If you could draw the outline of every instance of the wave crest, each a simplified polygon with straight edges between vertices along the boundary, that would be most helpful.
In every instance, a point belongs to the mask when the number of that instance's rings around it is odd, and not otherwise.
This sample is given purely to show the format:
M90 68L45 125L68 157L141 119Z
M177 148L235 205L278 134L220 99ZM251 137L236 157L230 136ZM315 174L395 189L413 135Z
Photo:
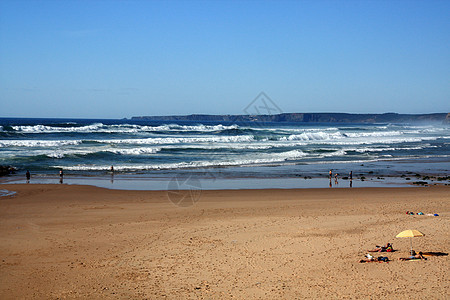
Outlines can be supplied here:
M18 132L23 133L80 133L128 133L151 132L214 132L228 130L239 129L238 124L227 126L219 124L220 125L205 125L201 124L197 125L185 125L171 124L155 126L130 124L120 124L106 125L102 123L94 123L94 124L82 126L52 126L39 124L37 125L25 125L11 126L12 129ZM0 126L0 131L3 131L3 127Z
M5 147L54 147L72 145L78 145L82 143L82 140L0 140L0 148Z

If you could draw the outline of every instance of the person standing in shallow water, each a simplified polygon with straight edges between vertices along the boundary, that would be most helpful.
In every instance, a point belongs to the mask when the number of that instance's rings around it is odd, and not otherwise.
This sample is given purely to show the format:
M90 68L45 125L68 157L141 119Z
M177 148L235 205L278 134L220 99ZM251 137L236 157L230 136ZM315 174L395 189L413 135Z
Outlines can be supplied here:
M329 177L331 181L332 178L332 170L329 171Z
M112 164L110 169L111 173L111 177L110 181L113 185L114 181L114 168Z
M350 171L349 176L349 185L351 189L352 186L352 171Z
M64 174L62 168L59 173L60 177L60 182L62 185L63 181L63 178Z
M26 182L29 183L30 181L31 175L28 169L26 172Z

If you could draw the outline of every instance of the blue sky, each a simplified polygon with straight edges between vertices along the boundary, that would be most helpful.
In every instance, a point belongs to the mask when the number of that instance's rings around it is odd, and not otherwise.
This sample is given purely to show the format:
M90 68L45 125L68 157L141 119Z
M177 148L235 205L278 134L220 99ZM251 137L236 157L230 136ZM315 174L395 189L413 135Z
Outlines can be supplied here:
M242 114L246 106L263 90L283 112L417 113L450 112L450 1L142 1L39 1L1 0L0 5L0 117L51 117L120 118L141 115L167 115L201 113L214 114Z

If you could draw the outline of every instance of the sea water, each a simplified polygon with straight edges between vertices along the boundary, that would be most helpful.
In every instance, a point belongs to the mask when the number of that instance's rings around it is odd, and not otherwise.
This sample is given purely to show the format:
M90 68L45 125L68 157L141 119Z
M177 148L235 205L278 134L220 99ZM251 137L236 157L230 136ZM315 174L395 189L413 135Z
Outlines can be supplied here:
M66 176L76 178L103 177L109 175L112 165L117 180L120 176L134 179L150 178L165 181L175 176L188 177L192 176L213 182L222 178L250 180L268 178L326 178L330 169L339 174L339 178L348 177L351 170L356 178L370 174L374 176L397 176L420 173L447 176L450 168L450 127L443 124L355 124L329 123L324 124L310 123L253 123L166 122L123 120L35 119L4 119L0 120L0 165L9 165L18 169L17 175L23 177L26 169L31 171L33 178L52 178L62 169Z

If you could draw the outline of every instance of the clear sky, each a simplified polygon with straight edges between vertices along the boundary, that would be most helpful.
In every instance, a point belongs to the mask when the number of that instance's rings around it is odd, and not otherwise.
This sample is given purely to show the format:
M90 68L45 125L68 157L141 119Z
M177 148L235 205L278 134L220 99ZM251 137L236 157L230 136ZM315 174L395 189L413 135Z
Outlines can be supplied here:
M41 1L1 0L0 5L0 117L52 117L119 118L141 115L166 115L199 113L216 114L242 114L245 107L261 92L265 92L283 112L425 113L450 111L450 1L176 1Z

